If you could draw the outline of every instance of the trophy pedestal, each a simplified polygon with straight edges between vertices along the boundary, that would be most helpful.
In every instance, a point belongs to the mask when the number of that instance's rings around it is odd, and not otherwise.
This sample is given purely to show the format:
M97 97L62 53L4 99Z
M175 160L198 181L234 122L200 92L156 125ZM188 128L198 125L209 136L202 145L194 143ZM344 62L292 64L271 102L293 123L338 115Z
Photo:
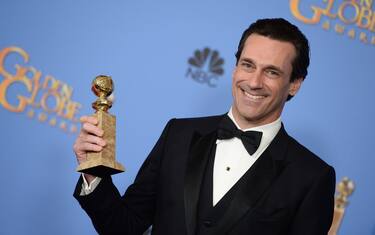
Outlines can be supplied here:
M98 110L94 115L98 120L98 127L102 129L104 132L103 138L106 142L106 146L99 152L87 152L87 160L78 166L77 170L78 172L90 174L96 176L102 177L119 173L124 172L124 167L120 163L116 162L115 155L115 145L116 117L102 110Z

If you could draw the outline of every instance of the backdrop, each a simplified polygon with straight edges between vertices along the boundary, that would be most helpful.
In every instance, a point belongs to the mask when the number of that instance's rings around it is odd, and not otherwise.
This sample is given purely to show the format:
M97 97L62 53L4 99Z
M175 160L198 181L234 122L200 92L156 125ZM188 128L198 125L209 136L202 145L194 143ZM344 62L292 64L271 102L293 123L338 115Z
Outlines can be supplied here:
M79 176L75 171L76 163L72 147L80 127L77 121L80 115L93 113L91 105L95 98L90 89L92 79L99 74L111 75L115 82L115 102L111 112L117 116L117 159L127 167L125 173L114 176L114 181L122 193L132 181L140 166L159 136L162 129L170 118L221 114L227 112L231 104L231 75L235 62L234 54L242 31L258 18L283 17L300 27L311 42L311 64L308 75L298 95L287 104L282 119L289 133L335 168L338 182L345 175L355 181L356 190L350 199L340 234L375 235L375 219L373 212L375 208L374 169L374 90L375 14L373 0L300 0L282 1L278 0L260 1L242 0L220 1L209 0L171 1L120 1L112 0L102 1L88 0L38 1L2 0L0 4L0 122L1 133L0 182L0 234L56 234L96 234L89 219L72 197L73 189Z

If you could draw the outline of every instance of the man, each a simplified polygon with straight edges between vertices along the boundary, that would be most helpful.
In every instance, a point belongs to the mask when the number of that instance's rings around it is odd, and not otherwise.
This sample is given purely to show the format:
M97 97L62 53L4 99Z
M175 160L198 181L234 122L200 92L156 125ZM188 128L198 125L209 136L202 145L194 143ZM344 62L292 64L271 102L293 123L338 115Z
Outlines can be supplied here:
M297 27L282 19L262 19L252 24L243 34L236 54L237 62L233 72L233 104L228 114L210 117L183 119L172 119L167 125L155 146L141 168L133 184L129 187L122 197L113 184L109 176L101 179L86 174L79 179L74 195L92 220L95 227L100 234L140 234L152 225L154 234L168 235L183 234L191 235L196 234L212 235L227 234L239 235L243 234L266 235L286 234L291 235L320 235L327 234L332 220L334 200L335 174L333 169L287 134L281 122L280 118L285 102L293 97L298 91L306 75L309 62L309 48L307 40ZM106 144L100 137L104 132L95 126L97 120L91 117L82 117L82 129L74 147L78 162L85 161L87 151L100 151Z

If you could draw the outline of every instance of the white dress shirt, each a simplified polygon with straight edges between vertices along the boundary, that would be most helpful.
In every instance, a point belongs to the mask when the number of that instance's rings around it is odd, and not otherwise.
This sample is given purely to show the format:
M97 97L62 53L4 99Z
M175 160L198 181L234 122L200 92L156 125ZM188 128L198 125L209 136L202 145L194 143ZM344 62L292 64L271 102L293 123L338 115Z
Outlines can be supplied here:
M249 131L249 130L262 132L262 138L259 147L255 153L251 155L247 152L240 139L236 137L225 140L216 140L216 148L213 173L213 205L216 205L220 200L233 186L250 168L266 149L279 131L281 127L281 120L279 117L277 120L271 123L253 128L245 129L242 131ZM241 129L234 119L231 108L228 115L238 128Z

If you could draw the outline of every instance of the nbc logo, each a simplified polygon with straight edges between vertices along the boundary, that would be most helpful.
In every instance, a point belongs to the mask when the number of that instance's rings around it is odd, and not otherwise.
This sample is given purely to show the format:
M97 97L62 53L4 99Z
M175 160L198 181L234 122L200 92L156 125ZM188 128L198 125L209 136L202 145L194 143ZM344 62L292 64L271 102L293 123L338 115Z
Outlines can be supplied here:
M206 47L202 50L195 50L194 56L189 58L188 61L189 67L186 73L186 77L190 78L197 82L202 84L206 84L210 87L216 87L217 85L213 80L218 80L219 76L223 75L224 71L222 67L224 63L223 59L219 57L219 52Z

